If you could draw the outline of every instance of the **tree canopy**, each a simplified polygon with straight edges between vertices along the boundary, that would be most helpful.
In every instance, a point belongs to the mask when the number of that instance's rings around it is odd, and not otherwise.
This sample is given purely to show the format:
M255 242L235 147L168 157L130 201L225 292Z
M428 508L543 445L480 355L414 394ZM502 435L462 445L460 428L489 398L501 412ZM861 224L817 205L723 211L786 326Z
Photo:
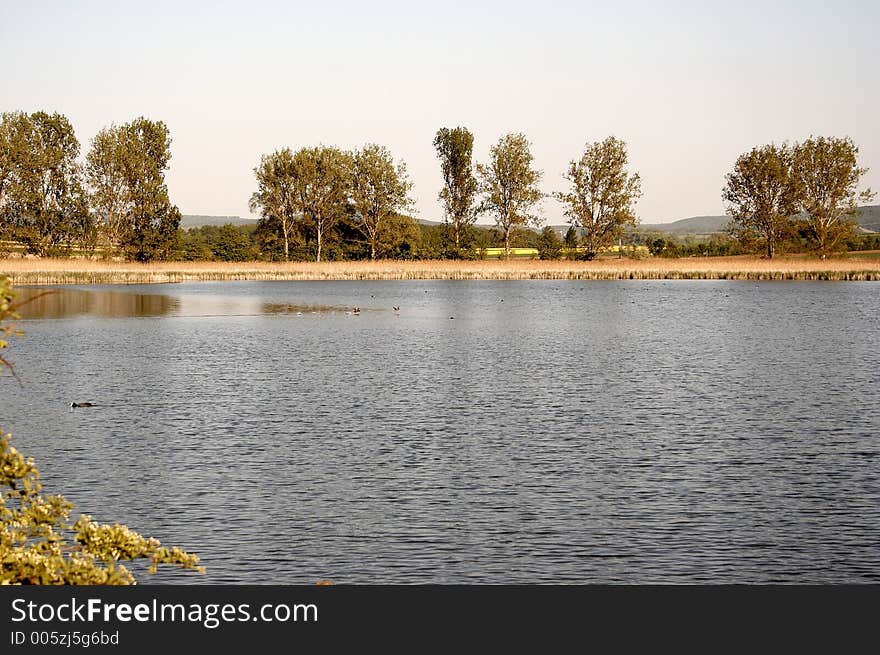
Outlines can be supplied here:
M351 155L350 190L351 201L357 225L369 242L371 259L376 259L380 240L390 219L394 216L405 212L413 207L409 195L412 185L408 178L405 164L401 162L395 166L392 155L385 147L374 144L369 144Z
M474 139L472 133L465 127L447 128L438 129L433 143L441 164L444 183L438 197L443 206L445 219L451 228L454 257L460 257L462 248L466 244L470 229L475 222L479 213L479 207L477 203L478 185L474 172L472 157L473 143Z
M768 258L772 258L776 252L778 242L792 229L792 215L797 211L799 196L792 174L793 148L787 144L780 145L771 144L754 148L737 159L733 171L726 176L726 185L723 191L723 198L728 203L727 212L732 216L731 233L745 243L755 238L762 243Z
M533 211L534 207L544 196L538 185L543 173L533 168L533 159L529 143L522 133L504 135L491 149L489 161L484 165L480 163L477 167L477 172L483 197L483 208L493 213L497 224L504 234L505 257L509 257L511 232L516 227L540 226L541 220Z
M126 124L104 128L92 140L91 148L86 158L86 171L88 182L92 190L91 203L98 219L99 231L110 249L121 247L130 258L141 261L170 258L177 245L177 232L180 221L180 212L170 201L164 175L170 160L170 133L165 123L140 117Z
M351 154L334 147L318 146L302 148L294 152L287 148L263 156L261 163L255 170L259 188L251 199L251 207L260 211L265 221L277 223L283 235L285 259L289 258L289 244L295 226L299 223L315 240L315 259L320 263L325 241L333 228L349 211L349 192L353 167Z
M62 248L69 247L72 241L86 236L91 226L86 194L82 184L81 168L77 161L81 148L68 119L60 114L14 112L3 114L0 120L0 220L6 232L25 245L28 251L41 256L56 253Z
M851 138L812 137L802 143L797 144L792 153L792 180L796 190L799 208L806 216L807 226L816 248L822 255L843 248L845 240L853 235L855 226L854 218L859 203L865 204L871 201L875 195L870 189L859 191L859 181L869 170L858 165L859 150Z
M249 205L251 210L260 212L263 226L277 225L282 235L284 259L290 260L290 242L294 227L301 211L295 183L296 177L293 153L288 147L263 156L259 165L254 170L258 185L258 189L251 197Z
M580 160L572 160L563 176L570 184L570 190L554 195L564 205L564 212L573 228L580 228L585 249L584 258L594 259L601 248L607 247L622 234L626 226L635 226L638 222L632 206L641 195L641 181L638 173L629 174L626 167L628 159L625 142L614 137L609 137L602 142L588 143ZM565 238L576 238L575 232Z

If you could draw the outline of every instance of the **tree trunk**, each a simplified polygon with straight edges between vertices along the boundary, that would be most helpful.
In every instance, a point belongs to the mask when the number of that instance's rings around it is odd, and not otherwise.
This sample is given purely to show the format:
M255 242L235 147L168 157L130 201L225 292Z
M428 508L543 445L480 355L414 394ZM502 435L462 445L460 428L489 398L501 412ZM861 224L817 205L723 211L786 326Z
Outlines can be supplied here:
M375 239L371 239L371 259L374 260L376 259L376 241Z
M322 233L320 229L318 229L317 234L317 245L316 262L321 262L322 240Z
M767 255L768 259L773 259L775 249L774 245L774 241L772 237L767 237Z
M288 231L284 229L284 253L285 261L289 261L289 240Z
M510 260L510 236L511 228L507 227L505 230L505 259Z

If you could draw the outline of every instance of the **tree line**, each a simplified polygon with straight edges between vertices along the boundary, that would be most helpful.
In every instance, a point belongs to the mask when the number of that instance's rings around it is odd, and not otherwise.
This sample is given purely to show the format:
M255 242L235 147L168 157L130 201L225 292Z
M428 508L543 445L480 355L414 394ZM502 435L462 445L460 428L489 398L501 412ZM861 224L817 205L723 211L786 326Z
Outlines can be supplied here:
M75 245L93 249L99 245L138 261L170 258L176 247L181 212L170 202L164 177L169 165L171 138L164 122L139 118L123 125L104 127L93 139L84 163L79 162L80 146L69 120L61 114L11 112L0 115L0 237L23 243L28 252L43 256L67 253Z
M801 143L770 144L754 148L737 159L733 171L726 176L723 198L728 204L727 212L732 216L729 233L749 250L761 248L769 259L775 255L780 243L797 235L807 240L815 251L822 256L844 249L853 238L857 224L854 219L858 205L870 202L876 195L869 189L859 190L860 179L868 170L858 164L858 148L851 138L812 137Z
M284 259L290 259L292 242L311 244L317 261L321 261L326 240L333 230L351 228L368 244L369 256L374 259L383 253L381 246L401 237L400 217L412 210L411 187L404 162L397 162L384 146L369 144L360 150L344 151L328 146L305 147L294 152L287 147L265 155L254 170L258 188L250 200L250 208L261 215L259 230L274 232L283 243ZM535 168L530 144L522 133L506 134L491 149L487 163L473 163L473 134L464 127L438 129L433 142L443 175L443 185L437 197L444 210L444 243L438 256L456 258L472 256L480 241L475 222L483 214L491 215L502 238L505 253L509 256L515 234L542 225L535 206L546 196L538 187L544 173ZM641 193L639 175L627 173L626 145L612 136L603 142L588 144L580 159L572 161L564 177L570 182L570 190L552 195L562 203L589 260L600 251L619 237L627 226L638 223L632 206Z
M587 145L562 173L568 189L547 195L539 188L544 173L535 167L530 143L522 132L503 135L490 149L487 162L473 162L474 135L465 127L439 128L432 141L444 180L437 197L445 216L441 227L427 226L413 219L412 185L405 166L384 146L370 143L355 151L320 145L297 149L283 148L262 156L254 171L256 190L249 199L249 208L260 216L254 229L225 226L218 229L180 230L180 211L170 202L165 177L170 161L171 136L165 123L141 117L125 124L105 127L92 140L83 162L79 161L80 147L68 118L60 114L12 112L0 116L0 240L14 241L38 256L82 252L147 261L157 259L244 259L474 258L488 247L502 246L507 257L515 245L535 247L543 259L575 254L588 261L624 237L631 245L645 240L633 230L639 224L633 207L641 195L641 176L628 170L627 144L613 136ZM798 241L824 255L853 244L856 207L875 196L857 188L867 170L858 164L858 147L848 138L812 137L802 143L759 146L739 157L724 182L723 197L732 218L727 242L718 241L710 251L730 254L760 250L771 258L782 244ZM541 232L540 201L549 197L560 203L570 227L563 240L549 226ZM688 251L669 239L655 238L646 244L653 254L669 255ZM477 225L479 216L491 216L494 228Z

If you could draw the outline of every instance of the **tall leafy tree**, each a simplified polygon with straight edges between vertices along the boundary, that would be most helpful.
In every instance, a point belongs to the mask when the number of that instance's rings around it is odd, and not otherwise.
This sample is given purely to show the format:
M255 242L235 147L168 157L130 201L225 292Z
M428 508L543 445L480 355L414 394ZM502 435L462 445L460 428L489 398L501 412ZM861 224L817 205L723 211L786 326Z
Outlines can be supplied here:
M123 126L125 135L125 150L130 158L126 166L132 205L130 230L124 243L131 257L140 261L170 258L177 244L180 215L178 208L171 204L164 175L169 166L171 138L167 127L163 121L152 121L142 117Z
M0 221L3 217L2 213L7 204L9 190L15 181L15 175L21 159L22 137L27 128L28 119L27 115L21 112L10 112L0 115Z
M577 240L577 228L581 229L583 243L585 247L584 257L589 260L594 259L601 248L607 247L623 234L625 228L638 222L634 212L634 204L641 195L641 181L638 173L628 173L627 168L628 158L625 142L614 137L609 137L602 142L588 143L580 159L571 161L563 177L570 182L570 190L554 195L565 207L564 212L574 230L570 240Z
M443 206L446 220L451 229L454 246L454 255L458 257L467 240L471 226L475 223L479 209L477 202L478 184L474 174L474 168L472 159L473 135L466 127L442 128L437 132L433 143L441 163L444 185L439 194L439 199Z
M294 153L292 165L294 189L299 210L316 239L316 261L321 262L324 241L332 229L346 213L350 180L351 156L336 148L323 146L304 148Z
M858 191L860 180L869 170L858 165L858 148L850 138L812 137L794 148L792 159L792 175L799 197L799 207L807 216L807 226L818 251L823 254L839 249L845 239L854 233L856 223L854 219L859 204L870 202L876 195L869 189Z
M509 258L510 252L510 236L514 228L540 225L541 219L531 211L544 196L538 186L542 173L532 167L533 159L529 143L522 133L504 135L490 150L490 158L487 164L477 166L477 172L480 183L480 189L484 196L483 207L493 213L497 224L504 234L505 256Z
M164 173L169 168L171 139L167 124L140 117L120 126L111 126L98 133L87 156L87 176L92 189L91 202L98 216L103 231L111 246L122 246L130 258L140 261L170 258L177 247L180 216L179 209L170 202Z
M293 153L288 147L267 155L263 155L259 166L254 169L259 189L250 198L250 211L258 211L261 215L260 231L264 232L273 225L277 227L283 239L283 254L286 262L290 258L290 242L294 232L296 222L301 218L300 198L296 188L297 174Z
M132 204L127 167L128 154L126 150L127 141L123 128L111 126L99 131L92 141L91 146L86 158L86 178L91 190L90 202L95 213L99 234L105 241L109 249L120 248L127 232Z
M408 178L404 162L395 165L391 153L384 147L374 144L368 144L351 156L352 168L350 178L351 185L350 194L357 225L369 241L371 259L376 259L380 239L383 234L385 225L393 216L404 212L413 206L409 196L412 185Z
M23 146L22 141L29 128L29 119L27 115L21 112L10 112L0 115L0 237L11 230L13 220L16 215L14 208L15 194L11 191L17 180L17 173L21 165Z
M66 117L57 113L36 112L30 115L18 112L3 115L0 142L0 210L5 223L13 228L16 238L24 243L29 251L41 255L49 254L58 248L71 246L88 232L90 221L85 193L82 185L81 170L77 162L80 147L70 123Z
M727 211L732 217L730 232L744 244L756 239L763 244L767 258L772 258L776 252L779 241L792 230L791 216L796 212L799 200L797 186L792 174L793 148L786 144L780 145L770 144L754 148L737 159L733 171L726 176L726 184L723 190L723 198L728 204Z

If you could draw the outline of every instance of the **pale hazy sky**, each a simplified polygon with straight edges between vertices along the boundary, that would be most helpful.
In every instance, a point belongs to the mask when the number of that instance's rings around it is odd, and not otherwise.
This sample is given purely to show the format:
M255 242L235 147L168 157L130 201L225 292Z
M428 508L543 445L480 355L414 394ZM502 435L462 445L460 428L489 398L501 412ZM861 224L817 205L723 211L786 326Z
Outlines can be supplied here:
M0 110L57 111L70 117L84 150L100 127L142 116L167 122L174 140L168 182L172 199L185 214L248 215L247 200L255 189L253 171L262 153L323 143L349 149L371 141L386 145L409 166L420 218L443 220L436 196L442 181L431 140L438 127L465 125L475 134L475 159L485 160L490 146L504 133L521 130L530 139L546 192L565 188L561 173L587 142L615 135L628 143L632 168L642 174L644 194L636 209L643 222L663 222L694 215L723 213L720 187L737 156L755 145L818 135L851 136L861 148L861 163L872 168L865 181L876 190L880 185L880 86L878 82L880 1L858 1L562 1L314 2L242 0L238 2L0 1ZM563 221L557 202L543 203L548 222Z

